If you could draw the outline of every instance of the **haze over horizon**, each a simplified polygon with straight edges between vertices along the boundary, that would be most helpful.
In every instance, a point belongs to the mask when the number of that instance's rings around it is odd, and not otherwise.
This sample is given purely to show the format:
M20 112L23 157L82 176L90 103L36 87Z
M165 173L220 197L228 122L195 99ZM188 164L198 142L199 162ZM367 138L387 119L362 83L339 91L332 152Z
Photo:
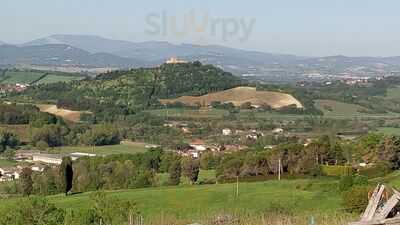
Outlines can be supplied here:
M358 56L400 56L400 47L397 43L400 38L400 31L395 29L400 23L400 16L397 11L400 2L393 0L382 2L370 0L355 0L351 1L339 0L332 2L313 0L306 0L299 2L284 0L279 2L267 0L255 0L251 2L231 2L227 0L214 1L210 0L167 1L151 0L139 3L127 0L110 1L102 0L88 0L83 2L78 0L40 1L6 0L1 3L0 25L1 29L0 41L12 44L19 44L55 34L95 35L107 38L136 42L155 41L167 41L173 43L185 43L207 45L215 44L242 49L285 54L292 54L304 56L324 56L335 55ZM195 30L185 30L185 24L194 25Z

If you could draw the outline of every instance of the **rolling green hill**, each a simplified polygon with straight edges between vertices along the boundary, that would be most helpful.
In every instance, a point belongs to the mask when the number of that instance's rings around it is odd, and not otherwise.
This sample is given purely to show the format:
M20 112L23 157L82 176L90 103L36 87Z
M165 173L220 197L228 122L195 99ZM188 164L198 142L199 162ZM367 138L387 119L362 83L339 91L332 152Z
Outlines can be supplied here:
M120 71L112 72L100 75L94 79L89 79L77 82L48 84L28 89L23 95L27 96L35 101L47 101L56 102L58 107L74 110L87 110L93 112L97 112L106 113L112 115L126 115L151 107L159 107L158 99L163 98L171 98L186 95L202 95L211 92L220 91L239 86L245 82L229 73L210 65L203 65L197 62L193 63L177 64L166 64L156 68L136 69L128 71Z

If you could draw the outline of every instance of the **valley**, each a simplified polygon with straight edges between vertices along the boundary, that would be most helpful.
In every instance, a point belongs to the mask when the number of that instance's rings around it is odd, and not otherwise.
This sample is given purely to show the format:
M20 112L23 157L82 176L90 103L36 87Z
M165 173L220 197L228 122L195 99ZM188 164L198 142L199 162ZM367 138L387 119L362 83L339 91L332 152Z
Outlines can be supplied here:
M238 77L219 68L197 62L163 64L159 67L112 71L93 76L81 74L53 73L38 71L4 71L6 81L30 83L20 90L6 90L1 97L0 112L0 136L4 147L0 151L0 168L3 174L0 178L0 196L5 198L0 207L0 213L24 205L36 204L34 198L23 198L25 194L33 195L56 210L73 213L67 216L72 220L86 218L98 209L92 207L92 203L99 204L110 203L112 216L124 220L133 215L149 223L167 221L173 224L206 223L221 216L225 220L240 218L245 222L259 223L267 217L277 221L287 218L294 224L306 224L311 216L323 224L329 224L333 220L339 224L355 220L367 203L366 193L380 182L398 187L398 168L396 153L398 149L398 129L400 122L397 94L400 81L397 77L373 80L359 84L336 81L331 83L317 82L294 84L265 84ZM73 172L70 189L62 196L61 169L68 162ZM128 207L131 215L126 215L117 210ZM31 175L25 176L27 169Z

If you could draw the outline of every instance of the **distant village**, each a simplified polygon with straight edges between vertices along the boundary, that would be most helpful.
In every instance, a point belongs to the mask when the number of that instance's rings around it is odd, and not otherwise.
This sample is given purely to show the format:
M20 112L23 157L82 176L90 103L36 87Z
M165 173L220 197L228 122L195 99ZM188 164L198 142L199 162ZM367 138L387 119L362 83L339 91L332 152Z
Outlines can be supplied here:
M62 158L68 156L74 161L82 157L95 157L97 154L82 153L78 152L66 154L44 154L38 151L17 150L13 159L17 162L22 164L20 165L9 167L4 167L0 168L0 182L10 181L19 179L22 169L28 167L32 169L32 171L39 172L43 172L47 166L52 167L60 165L62 162Z

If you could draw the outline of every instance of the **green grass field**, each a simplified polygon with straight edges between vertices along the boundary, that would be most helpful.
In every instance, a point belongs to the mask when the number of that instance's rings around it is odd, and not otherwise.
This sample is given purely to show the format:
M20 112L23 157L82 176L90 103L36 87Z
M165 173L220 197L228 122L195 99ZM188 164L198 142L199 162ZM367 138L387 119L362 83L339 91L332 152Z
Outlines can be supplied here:
M36 71L10 71L6 72L5 76L0 79L2 84L13 84L17 83L28 84L44 84L60 82L66 82L70 81L83 79L84 77L83 75L81 76L74 74L68 75L70 74L64 73L50 73L46 75L46 72Z
M131 200L136 202L138 209L144 217L145 221L159 220L161 218L174 218L180 221L200 221L205 218L211 218L216 215L236 215L253 218L266 214L272 216L277 215L280 222L283 216L290 217L299 216L306 220L312 217L330 219L332 223L326 222L317 224L329 225L338 224L339 217L345 218L346 222L356 220L360 216L347 214L342 204L341 195L338 189L338 180L331 178L320 178L316 179L305 179L244 183L239 183L239 196L236 196L236 184L196 185L185 185L166 187L159 187L113 191L105 191L109 195L120 200ZM58 195L47 197L50 202L63 209L87 209L93 206L90 198L91 192L74 194L70 196ZM371 187L377 182L384 183L388 186L400 187L400 172L396 171L384 177L371 180ZM18 203L18 198L3 199L0 209ZM207 171L200 176L212 176L213 171ZM297 224L288 222L283 224ZM275 223L262 223L271 225ZM308 224L303 222L300 224Z
M214 109L203 110L181 109L163 109L159 110L153 110L147 111L155 115L164 117L169 118L209 118L218 119L228 115L230 113L226 110ZM303 115L285 114L269 112L259 112L247 110L243 110L235 116L242 118L246 118L250 116L255 116L256 118L279 119L292 119L303 118Z
M320 109L324 114L324 117L339 119L363 118L394 118L399 116L400 115L395 113L375 114L371 114L362 112L362 111L366 111L368 110L364 107L359 105L346 103L332 100L316 100L315 103L316 108Z
M331 100L318 100L315 102L315 106L322 111L323 111L325 116L344 117L362 116L361 115L360 110L365 110L365 108L361 106L358 105L345 103Z
M321 180L304 180L274 181L254 183L240 183L239 188L239 197L236 197L236 184L225 184L213 185L168 187L112 191L108 192L110 195L123 200L134 200L138 205L139 211L147 218L164 214L180 218L200 218L206 215L214 215L220 213L250 213L261 214L270 211L281 209L293 213L311 215L315 213L334 213L341 210L341 200L340 196L336 191L336 181L323 179ZM84 193L66 197L62 195L52 196L48 197L51 202L62 208L86 209L91 206L90 193ZM15 199L12 199L4 201L4 206L15 203Z
M97 146L93 148L94 147L88 146L80 146L72 147L68 146L56 148L53 148L49 150L48 149L49 153L70 153L74 152L93 153L101 155L120 154L133 154L142 152L146 151L145 144L143 143L135 143L131 142L133 143L116 145L104 146Z
M386 127L380 127L382 128L378 128L378 132L381 133L385 134L386 135L400 135L400 128Z
M84 77L71 76L67 76L57 75L49 74L42 79L35 83L36 84L44 84L60 82L67 82L75 80L79 80L83 78Z
M192 118L221 118L225 115L228 115L228 111L224 110L215 109L203 110L180 109L162 109L160 110L150 110L149 112L155 115L165 117L171 117Z
M393 88L389 88L387 91L386 97L384 98L391 99L396 98L400 98L400 86Z
M3 167L12 167L18 164L17 163L17 162L4 159L0 159L0 168Z
M324 100L323 102L319 101L316 102L316 107L320 109L324 112L324 117L335 119L367 118L367 119L384 118L395 118L399 117L399 114L392 113L382 114L371 114L361 113L357 111L363 107L351 104L344 103L328 100ZM163 109L159 110L149 110L148 112L154 115L161 116L167 118L184 118L188 119L197 118L204 118L219 119L230 114L227 110L212 109L206 110L178 109ZM305 115L295 114L286 114L274 112L261 112L246 110L241 110L236 116L240 118L248 118L252 117L266 119L291 120L297 119L301 119L305 117ZM330 105L333 110L329 111L325 108Z
M44 72L39 72L21 71L15 72L11 71L7 71L9 72L6 72L6 79L1 82L1 83L6 84L12 84L19 83L26 84L30 84L40 79L44 74Z

